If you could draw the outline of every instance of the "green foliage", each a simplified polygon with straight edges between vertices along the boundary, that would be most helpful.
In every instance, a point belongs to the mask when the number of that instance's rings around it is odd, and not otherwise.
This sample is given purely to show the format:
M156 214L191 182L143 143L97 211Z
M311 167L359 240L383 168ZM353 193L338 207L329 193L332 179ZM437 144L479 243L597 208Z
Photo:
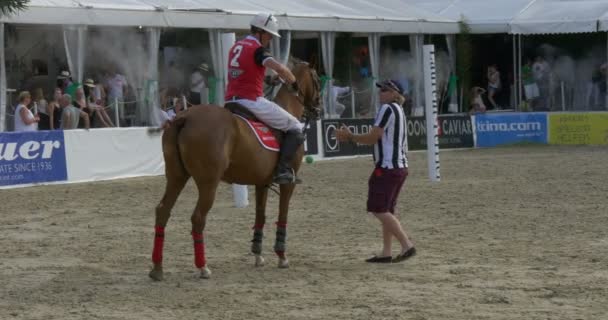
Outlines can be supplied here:
M17 13L17 12L25 9L27 4L30 0L0 0L0 16L7 15L11 15Z
M456 71L458 78L460 81L460 88L462 88L463 95L462 99L463 103L462 110L468 110L470 103L469 104L470 97L469 92L471 88L472 77L473 49L471 30L471 28L463 16L462 19L459 23L460 32L456 37L456 52L457 60Z

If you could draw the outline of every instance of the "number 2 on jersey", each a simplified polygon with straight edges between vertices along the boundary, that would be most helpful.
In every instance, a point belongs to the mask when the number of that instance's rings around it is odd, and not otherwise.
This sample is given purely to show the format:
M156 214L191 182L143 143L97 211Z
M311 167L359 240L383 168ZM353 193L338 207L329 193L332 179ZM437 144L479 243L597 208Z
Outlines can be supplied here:
M243 47L242 45L238 45L236 46L235 46L232 52L234 54L233 58L230 63L230 66L233 67L240 67L238 60L242 52Z

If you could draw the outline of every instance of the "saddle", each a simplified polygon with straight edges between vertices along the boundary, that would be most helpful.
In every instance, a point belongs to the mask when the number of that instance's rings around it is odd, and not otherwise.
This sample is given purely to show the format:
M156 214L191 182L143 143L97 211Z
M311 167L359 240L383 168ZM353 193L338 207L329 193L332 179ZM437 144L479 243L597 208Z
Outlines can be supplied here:
M239 103L230 101L223 106L235 116L243 121L245 121L256 136L262 147L271 151L279 152L281 142L283 138L283 132L269 127L258 119L253 113Z

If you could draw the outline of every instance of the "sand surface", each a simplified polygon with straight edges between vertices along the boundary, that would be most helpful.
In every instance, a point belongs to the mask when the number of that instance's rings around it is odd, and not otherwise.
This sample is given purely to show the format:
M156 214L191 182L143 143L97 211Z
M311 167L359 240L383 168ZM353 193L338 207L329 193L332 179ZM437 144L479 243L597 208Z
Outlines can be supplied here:
M189 217L196 201L194 184L189 183L175 207L165 235L165 282L152 282L148 277L153 239L154 207L161 198L165 177L142 178L81 184L44 186L0 191L0 319L464 319L608 319L608 147L517 147L496 149L441 152L441 183L428 182L425 153L410 154L410 174L399 202L400 219L417 244L418 255L402 264L370 265L362 261L381 248L380 224L364 212L371 158L304 163L301 175L306 182L296 189L289 218L287 251L292 268L278 270L273 250L275 225L267 223L264 247L267 265L257 269L249 252L255 205L242 209L233 208L230 186L222 185L206 226L207 258L214 275L208 280L198 279L193 264ZM271 193L267 221L276 222L277 196Z

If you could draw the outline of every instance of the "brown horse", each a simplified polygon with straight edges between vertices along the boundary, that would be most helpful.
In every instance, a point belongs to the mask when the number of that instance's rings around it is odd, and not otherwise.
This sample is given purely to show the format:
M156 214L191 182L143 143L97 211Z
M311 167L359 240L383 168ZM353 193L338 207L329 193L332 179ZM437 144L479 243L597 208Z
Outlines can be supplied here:
M176 117L170 126L163 132L162 145L165 163L166 187L164 195L156 208L155 237L152 259L154 266L149 275L152 279L159 281L163 279L162 256L164 237L164 229L170 216L170 212L189 178L193 177L199 193L198 201L191 217L194 247L195 265L200 270L202 278L208 278L211 274L206 262L203 236L207 215L213 204L217 188L221 181L245 185L256 185L256 214L251 251L256 255L256 266L263 264L262 249L263 228L266 220L265 211L269 187L272 183L273 174L279 154L262 148L246 122L236 117L227 109L212 105L203 105L190 108ZM300 120L305 114L309 118L318 116L318 108L320 104L320 83L316 72L306 62L294 61L292 65L292 71L297 80L297 90L284 85L277 93L275 102ZM280 201L275 244L274 249L279 259L279 267L286 268L289 264L285 254L288 208L295 184L280 185ZM304 153L301 146L293 160L292 166L297 173Z

